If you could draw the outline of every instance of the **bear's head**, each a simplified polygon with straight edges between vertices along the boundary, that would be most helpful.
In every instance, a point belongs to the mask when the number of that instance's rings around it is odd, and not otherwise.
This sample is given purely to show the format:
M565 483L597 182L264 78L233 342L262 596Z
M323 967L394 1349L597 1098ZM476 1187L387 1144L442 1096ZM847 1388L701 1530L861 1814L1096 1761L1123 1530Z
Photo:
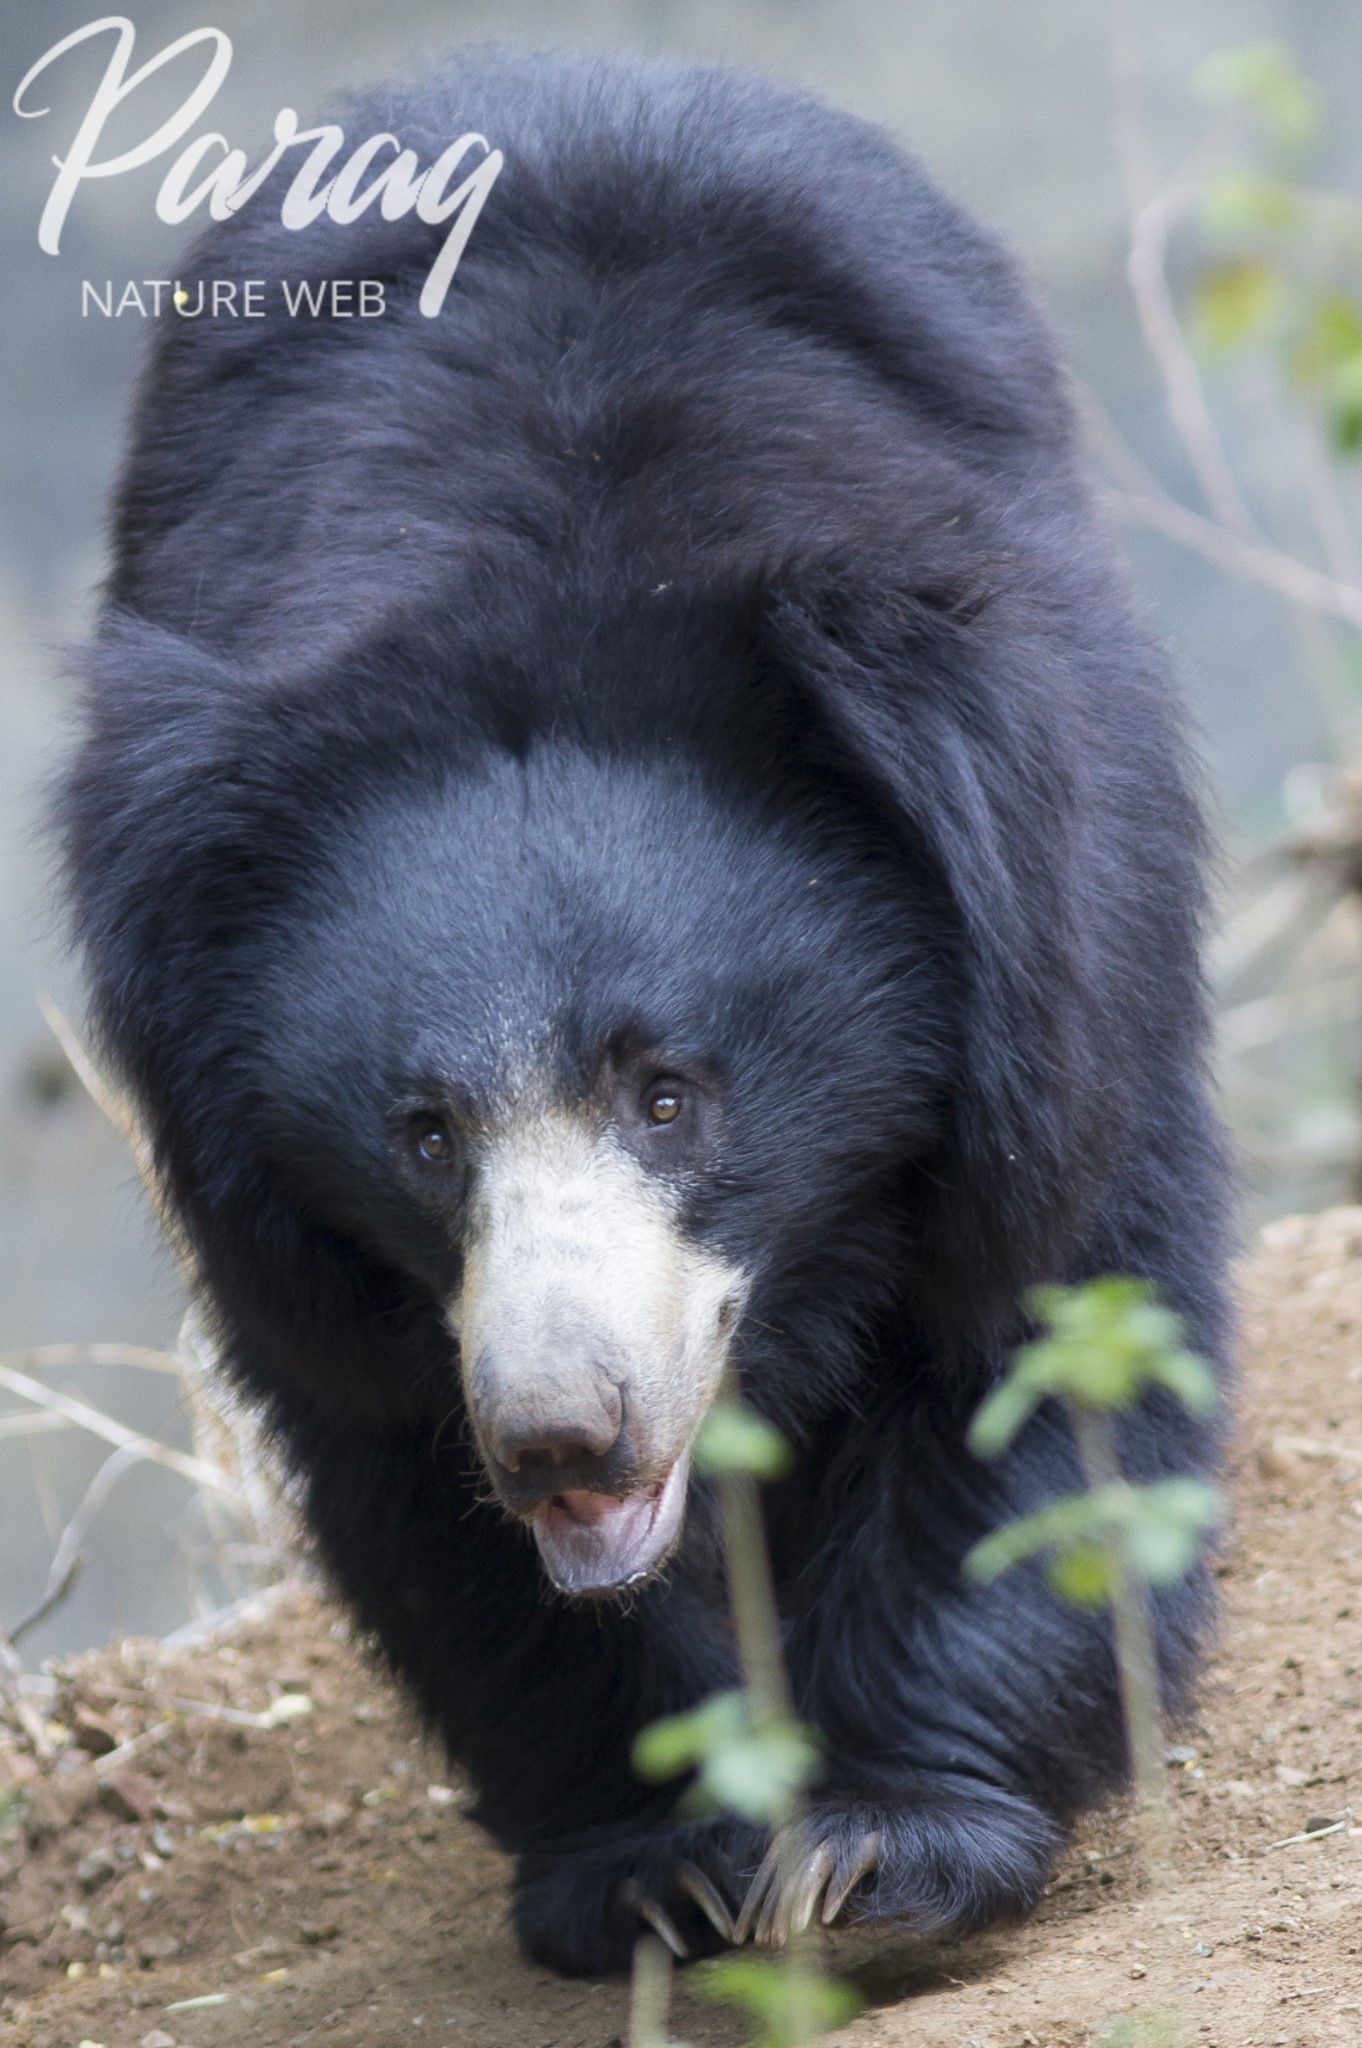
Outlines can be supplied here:
M103 1047L132 1088L218 1317L227 1367L284 1429L406 1430L445 1447L464 1437L504 1509L533 1526L551 1576L570 1593L612 1591L656 1569L679 1531L695 1434L725 1375L798 1442L837 1409L872 1405L875 1373L955 1370L963 1412L1016 1335L1023 1289L1059 1275L1129 1115L1127 1040L1160 1026L1097 931L1146 916L1144 898L1089 851L1090 771L1078 774L1066 722L1081 700L1082 663L1056 650L1039 690L1027 592L980 607L945 581L920 589L833 565L656 586L535 584L494 559L454 597L405 602L364 637L259 661L211 652L143 619L110 615L100 638L86 742L64 784L62 817ZM1165 871L1192 899L1172 769L1152 756L1139 786L1160 789L1142 842L1149 898ZM1196 974L1184 919L1164 949L1170 983Z
M660 751L624 758L545 738L520 756L490 751L429 795L376 804L336 832L309 889L264 949L255 974L262 1026L252 1059L256 1141L300 1208L377 1259L434 1306L457 1344L464 1415L497 1501L530 1524L552 1582L570 1594L610 1593L646 1578L669 1554L683 1525L690 1446L728 1368L795 1428L836 1386L849 1325L870 1317L883 1290L882 1240L901 1207L895 1182L938 1130L949 1049L944 947L935 952L874 829L847 818L802 818L756 787ZM811 1359L809 1330L790 1305L821 1285L841 1306L842 1339Z

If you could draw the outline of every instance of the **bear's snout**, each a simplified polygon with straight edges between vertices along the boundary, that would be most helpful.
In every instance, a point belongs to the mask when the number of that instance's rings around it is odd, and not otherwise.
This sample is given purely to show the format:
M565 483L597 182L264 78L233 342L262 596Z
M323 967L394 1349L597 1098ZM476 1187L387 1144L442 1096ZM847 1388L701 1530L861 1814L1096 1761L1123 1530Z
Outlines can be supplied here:
M460 1296L449 1304L449 1322L459 1341L465 1404L479 1450L502 1507L531 1524L548 1574L563 1591L595 1594L616 1590L653 1572L680 1538L690 1447L719 1386L745 1287L744 1275L712 1250L690 1241L668 1197L608 1135L566 1110L510 1119L483 1149L471 1202Z
M636 1481L624 1421L621 1362L613 1364L618 1377L583 1344L572 1346L560 1342L540 1361L485 1352L474 1363L468 1379L477 1430L498 1495L515 1512L527 1514L552 1495L568 1490L624 1492Z

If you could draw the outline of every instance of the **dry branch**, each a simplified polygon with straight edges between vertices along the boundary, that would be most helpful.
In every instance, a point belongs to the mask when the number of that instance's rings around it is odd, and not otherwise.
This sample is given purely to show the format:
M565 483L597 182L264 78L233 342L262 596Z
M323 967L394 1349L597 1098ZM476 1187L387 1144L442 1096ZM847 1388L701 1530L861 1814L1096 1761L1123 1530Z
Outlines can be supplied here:
M39 1407L65 1417L71 1423L114 1445L121 1451L172 1470L202 1490L238 1500L243 1499L239 1486L216 1466L139 1434L84 1401L48 1388L26 1374L0 1364L0 1386Z

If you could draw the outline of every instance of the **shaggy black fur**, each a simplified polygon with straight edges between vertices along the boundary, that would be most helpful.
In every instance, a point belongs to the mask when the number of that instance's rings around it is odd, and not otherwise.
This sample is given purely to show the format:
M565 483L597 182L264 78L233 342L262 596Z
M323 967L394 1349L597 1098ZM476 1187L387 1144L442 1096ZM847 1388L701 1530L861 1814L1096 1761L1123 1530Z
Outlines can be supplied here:
M71 885L103 1045L136 1095L216 1310L230 1373L259 1402L305 1484L311 1524L339 1587L478 1787L481 1819L518 1860L517 1922L529 1953L570 1972L622 1967L637 1925L620 1891L635 1876L700 1937L674 1870L687 1854L736 1902L763 1846L739 1824L679 1825L627 1761L636 1729L734 1679L709 1503L698 1486L677 1562L629 1607L576 1607L550 1595L525 1533L482 1501L441 1306L459 1277L458 1204L431 1204L394 1161L392 1114L434 1076L477 1110L531 1054L567 1099L588 1089L604 1048L634 1037L705 1065L723 1101L720 1135L688 1192L687 1224L756 1276L735 1349L747 1395L797 1441L799 1467L768 1504L795 1692L827 1748L815 1822L846 1835L872 1816L886 1847L856 1911L966 1929L1034 1902L1066 1820L1124 1772L1108 1630L1022 1572L989 1591L962 1584L960 1556L985 1530L1076 1483L1067 1431L1044 1413L996 1469L970 1460L961 1432L1016 1340L1029 1284L1119 1271L1153 1276L1208 1356L1222 1357L1223 1169L1203 1082L1201 829L1163 659L1136 622L1077 475L1071 420L1049 341L1005 257L880 134L805 97L726 72L477 50L429 83L361 101L346 123L352 142L386 125L430 158L470 126L507 154L440 318L419 316L418 289L444 232L413 220L282 232L275 184L204 240L189 277L383 277L385 319L163 321L138 409L80 747L61 797ZM1134 1471L1202 1469L1216 1445L1172 1408L1151 1402L1125 1433ZM1208 1608L1200 1577L1159 1603L1167 1693L1185 1698Z

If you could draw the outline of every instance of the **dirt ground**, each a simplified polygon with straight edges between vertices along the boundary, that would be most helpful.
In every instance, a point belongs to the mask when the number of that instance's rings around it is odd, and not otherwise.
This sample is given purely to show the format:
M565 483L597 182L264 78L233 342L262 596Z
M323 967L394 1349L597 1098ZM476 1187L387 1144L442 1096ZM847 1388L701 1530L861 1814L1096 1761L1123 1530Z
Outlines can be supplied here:
M187 1653L127 1642L55 1672L55 1691L25 1695L21 1725L0 1728L0 2048L244 2048L371 2048L420 2039L499 2048L617 2048L627 2023L621 1985L559 1982L519 1960L507 1926L505 1864L464 1816L464 1795L322 1601L298 1594L225 1641ZM1173 2001L1185 2040L1213 2048L1304 2048L1362 2041L1362 1824L1362 1638L1362 1208L1272 1225L1244 1272L1244 1372L1232 1526L1220 1568L1226 1615L1200 1718L1179 1733L1168 1765L1180 1825L1177 1874L1153 1896L1135 1885L1130 1827L1119 1810L1085 1824L1030 1925L958 1945L926 1944L905 1931L835 1935L828 1962L856 1983L866 2009L837 2039L877 2048L1073 2048L1098 2039L1116 2018ZM704 2048L743 2039L736 2019L696 1998L680 1973L672 2031Z

